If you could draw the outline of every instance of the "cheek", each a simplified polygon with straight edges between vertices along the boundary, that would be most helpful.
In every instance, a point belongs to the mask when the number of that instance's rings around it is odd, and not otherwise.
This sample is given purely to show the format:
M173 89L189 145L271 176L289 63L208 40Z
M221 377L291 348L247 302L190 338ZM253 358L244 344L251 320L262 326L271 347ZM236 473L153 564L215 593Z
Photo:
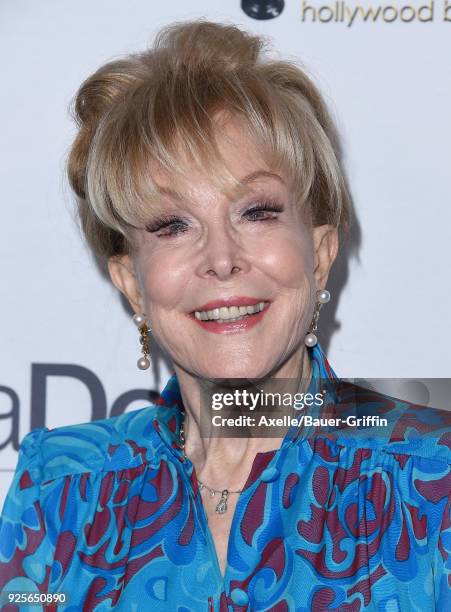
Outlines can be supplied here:
M145 304L148 310L161 307L167 309L175 308L183 299L186 294L187 282L187 273L189 268L189 264L186 259L180 258L177 254L166 251L152 254L142 258L139 265Z
M286 232L274 233L271 238L266 244L261 246L259 255L257 259L267 275L271 277L280 286L289 289L298 289L305 287L306 279L312 280L313 276L313 257L311 240L308 235L301 231L297 232L286 231Z
M285 289L303 292L313 279L313 247L310 235L305 228L297 226L293 229L283 228L269 233L264 237L248 236L243 255L251 264L248 282L251 289L253 283L261 284L262 276L267 279L276 291ZM195 266L193 259L182 249L164 249L151 252L143 252L138 262L139 271L146 310L148 314L157 309L171 310L180 308L198 287L193 270ZM259 270L258 274L253 274L251 269ZM260 285L261 290L266 287Z

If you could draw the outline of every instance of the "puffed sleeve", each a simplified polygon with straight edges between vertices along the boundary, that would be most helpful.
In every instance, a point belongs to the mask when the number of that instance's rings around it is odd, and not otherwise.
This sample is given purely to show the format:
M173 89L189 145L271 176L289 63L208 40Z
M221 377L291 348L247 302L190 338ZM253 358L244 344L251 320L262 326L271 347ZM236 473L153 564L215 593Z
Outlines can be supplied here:
M451 490L449 490L446 503L438 532L437 542L434 552L433 570L434 576L434 586L436 610L451 610ZM451 479L447 479L448 487L451 487Z
M40 448L42 436L49 429L39 428L28 433L23 439L20 446L18 461L13 480L6 497L0 519L0 590L41 592L46 590L53 552L47 533L40 501L41 468L40 461Z

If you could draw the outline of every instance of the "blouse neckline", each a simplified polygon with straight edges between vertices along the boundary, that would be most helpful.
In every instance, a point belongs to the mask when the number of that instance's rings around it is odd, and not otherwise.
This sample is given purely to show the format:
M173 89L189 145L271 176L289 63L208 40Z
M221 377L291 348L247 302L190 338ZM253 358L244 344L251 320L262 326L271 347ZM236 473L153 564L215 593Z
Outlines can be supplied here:
M192 463L184 457L180 443L180 435L181 417L184 407L179 384L176 374L172 374L155 403L157 406L167 409L160 412L161 417L154 423L157 431L162 441L178 458L183 463ZM319 342L313 347L306 347L312 368L312 373L307 392L313 394L321 392L324 398L324 406L335 402L337 398L336 392L338 377L330 365ZM305 439L313 434L314 428L304 426L301 430L298 425L291 425L278 448L271 450L257 453L255 464L260 465L267 464L270 459L284 449ZM254 470L252 469L249 478Z

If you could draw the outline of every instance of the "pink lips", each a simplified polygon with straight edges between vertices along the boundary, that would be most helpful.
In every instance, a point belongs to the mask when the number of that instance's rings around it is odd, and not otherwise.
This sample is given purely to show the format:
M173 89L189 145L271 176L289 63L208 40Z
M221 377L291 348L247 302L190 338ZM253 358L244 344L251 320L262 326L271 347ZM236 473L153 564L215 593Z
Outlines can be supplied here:
M219 323L212 320L208 321L200 320L195 317L194 312L188 316L204 329L210 332L219 334L246 331L258 324L262 320L270 306L270 303L266 301L264 308L259 312L249 316L239 321ZM235 306L254 305L266 300L244 297L233 297L228 299L212 301L205 304L195 310L209 310L223 306Z

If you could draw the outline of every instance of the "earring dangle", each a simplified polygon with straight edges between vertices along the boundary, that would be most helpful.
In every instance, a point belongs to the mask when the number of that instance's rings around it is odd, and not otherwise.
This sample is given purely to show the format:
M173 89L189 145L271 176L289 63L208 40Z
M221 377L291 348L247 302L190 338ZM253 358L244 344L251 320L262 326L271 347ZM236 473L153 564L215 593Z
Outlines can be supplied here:
M318 343L318 339L315 333L314 333L317 329L318 322L320 310L323 305L329 302L330 298L330 294L328 290L323 289L321 290L317 290L316 295L316 302L315 309L309 331L306 335L304 341L305 345L310 348L314 347Z
M142 350L143 356L138 359L137 363L137 367L142 370L147 370L150 366L150 360L147 358L150 356L149 347L149 333L151 329L147 324L146 319L144 314L135 314L132 319L135 324L138 328L140 333L140 343L142 346Z

